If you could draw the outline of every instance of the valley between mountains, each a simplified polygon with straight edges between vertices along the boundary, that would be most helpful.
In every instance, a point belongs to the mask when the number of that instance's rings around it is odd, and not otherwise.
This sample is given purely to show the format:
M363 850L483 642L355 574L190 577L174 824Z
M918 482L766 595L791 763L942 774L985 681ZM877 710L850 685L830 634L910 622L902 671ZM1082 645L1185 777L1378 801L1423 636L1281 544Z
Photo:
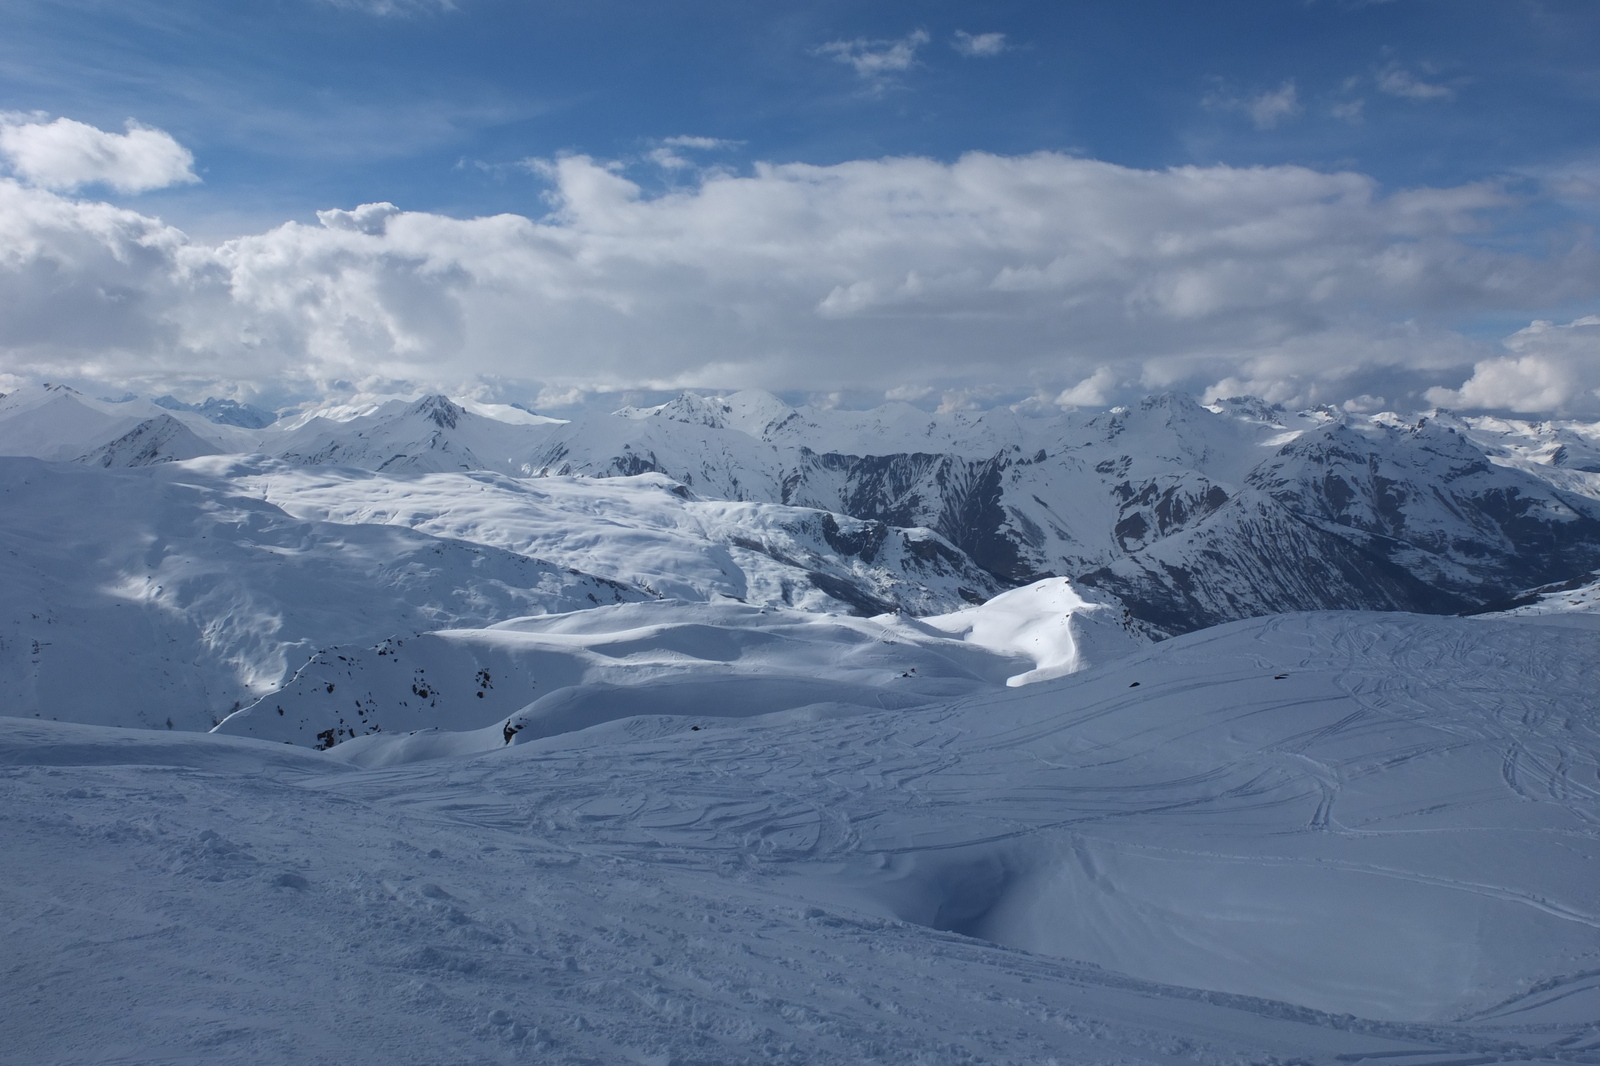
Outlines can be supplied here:
M518 407L435 396L275 415L228 401L99 400L59 385L0 396L0 884L8 950L0 972L3 1063L1358 1063L1600 1062L1600 424L1285 409L1246 397L1205 404L1175 393L1104 412L799 409L756 391L556 419Z

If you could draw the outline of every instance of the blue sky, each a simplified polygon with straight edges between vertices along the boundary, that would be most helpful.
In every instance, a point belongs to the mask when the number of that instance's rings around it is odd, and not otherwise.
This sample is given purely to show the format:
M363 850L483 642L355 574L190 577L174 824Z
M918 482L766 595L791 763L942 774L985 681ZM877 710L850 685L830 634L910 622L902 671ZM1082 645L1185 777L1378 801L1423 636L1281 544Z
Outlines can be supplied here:
M1100 376L1077 396L1104 399L1171 383L1200 390L1233 382L1296 400L1421 400L1429 387L1461 403L1475 362L1530 358L1499 343L1543 317L1565 327L1600 309L1584 226L1600 222L1600 6L1588 1L1448 0L1131 0L1085 3L824 3L438 0L9 0L0 13L0 108L17 124L66 118L115 134L128 119L166 133L193 156L193 180L132 194L88 181L49 194L119 205L176 227L198 244L264 235L290 220L318 228L317 211L387 200L403 211L459 219L506 212L617 240L615 216L572 221L577 185L563 185L550 162L575 157L635 185L634 197L698 196L719 177L756 178L761 163L832 167L910 156L954 166L967 152L1014 160L1042 152L1125 167L1129 184L1176 166L1219 167L1243 191L1255 166L1362 175L1378 200L1419 189L1496 191L1454 209L1435 204L1436 277L1471 253L1500 258L1447 285L1425 285L1389 306L1368 292L1331 305L1326 276L1265 321L1232 308L1185 343L1177 327L1144 333L1136 264L1113 302L1141 322L1123 345L1111 329L1035 309L990 332L995 350L980 350L974 329L917 384L910 354L873 375L850 372L863 353L915 348L951 331L923 321L898 330L881 315L845 329L838 291L886 293L890 275L911 279L930 253L910 247L851 283L861 264L835 264L791 299L833 317L832 333L762 310L697 366L689 355L625 358L657 333L706 328L703 320L662 320L594 342L599 373L572 388L654 385L758 384L790 390L819 368L846 389L1057 393ZM561 377L550 344L510 361L474 362L474 300L451 289L454 332L379 341L373 358L411 351L361 387L418 381L433 348L444 379L544 382ZM132 382L206 377L178 355L219 341L166 337L149 322L108 376ZM349 386L360 329L341 327L345 370L307 368L331 347L308 336L284 340L279 365L305 389ZM82 371L93 362L70 343L14 336L0 372ZM1587 361L1565 354L1566 396L1549 409L1594 407ZM1418 234L1391 219L1364 256L1410 248ZM1044 261L1036 247L997 260L984 286ZM808 364L808 350L848 342L856 355L835 365ZM1333 343L1351 349L1341 375L1318 370ZM719 221L707 214L694 232L720 247ZM1242 362L1229 374L1227 320L1233 321ZM895 172L905 198L927 191L909 171ZM967 201L934 213L972 218L985 210ZM41 186L17 158L12 170L21 187ZM1559 343L1586 352L1582 323ZM1422 355L1396 355L1409 328ZM606 298L635 306L656 290ZM772 277L791 277L801 264L784 260ZM1307 206L1333 194L1306 186ZM189 313L165 307L165 326Z
M1187 163L1278 164L1357 169L1393 186L1444 184L1592 164L1600 109L1600 5L1492 0L1392 0L1382 3L1288 0L1130 0L1114 3L820 3L461 0L448 7L425 0L337 4L323 0L151 2L147 0L11 0L0 20L0 95L9 110L50 112L113 129L129 116L170 131L199 156L206 187L159 206L208 228L207 212L310 216L314 209L388 199L408 209L471 213L538 210L536 182L507 179L505 163L571 151L624 160L671 136L701 136L736 142L711 158L736 167L754 159L824 163L889 155L955 156L973 149L1013 155L1049 148L1146 169ZM835 41L891 41L926 32L909 68L869 80L821 49ZM1243 105L1293 84L1297 108L1260 128ZM965 57L950 46L955 32L1005 34L1005 49L992 57Z

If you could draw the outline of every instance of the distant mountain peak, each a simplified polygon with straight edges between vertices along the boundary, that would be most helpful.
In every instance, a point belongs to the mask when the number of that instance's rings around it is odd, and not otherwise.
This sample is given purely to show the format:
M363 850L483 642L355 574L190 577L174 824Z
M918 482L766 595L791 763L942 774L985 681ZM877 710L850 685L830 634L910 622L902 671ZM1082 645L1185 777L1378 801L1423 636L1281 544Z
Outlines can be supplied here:
M210 397L198 404L183 402L170 395L164 395L151 401L157 406L170 410L196 413L214 423L250 429L264 428L278 420L276 413L230 399ZM129 399L135 398L130 394Z
M683 392L656 410L654 417L717 429L727 428L727 419L734 409L719 397L702 397L689 392Z
M105 468L139 467L193 458L215 453L216 448L200 438L192 431L168 413L141 422L130 431L81 457L79 462Z
M441 394L431 394L420 399L406 409L405 414L421 416L430 420L442 429L452 429L457 427L461 418L466 412L447 397Z

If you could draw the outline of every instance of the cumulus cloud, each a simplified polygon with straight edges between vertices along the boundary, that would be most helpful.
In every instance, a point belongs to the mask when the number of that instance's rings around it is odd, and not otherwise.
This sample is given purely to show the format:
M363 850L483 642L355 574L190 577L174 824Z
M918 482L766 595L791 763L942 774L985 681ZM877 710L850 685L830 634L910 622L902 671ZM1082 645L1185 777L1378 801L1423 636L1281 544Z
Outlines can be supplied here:
M318 221L327 229L352 231L375 236L384 234L388 220L400 213L399 207L387 202L364 204L353 210L330 209L317 211Z
M1118 382L1115 372L1108 366L1101 366L1090 376L1061 392L1053 401L1059 406L1102 406L1108 403Z
M1511 354L1477 362L1469 379L1458 389L1438 387L1428 390L1427 400L1441 406L1468 409L1506 410L1521 413L1593 413L1600 398L1600 316L1585 316L1563 326L1540 319L1502 342Z
M93 184L103 184L123 193L136 193L200 180L193 171L193 156L168 133L127 121L125 134L114 134L65 117L47 123L31 116L0 115L0 152L15 174L30 184L48 189L69 191Z
M918 29L899 39L869 39L837 40L820 46L816 52L853 67L860 77L871 82L880 83L889 77L910 69L916 61L916 52L931 39L926 31Z
M0 372L35 378L84 378L145 392L177 378L290 383L304 390L521 381L554 389L680 387L886 390L910 384L977 395L998 384L1075 403L1116 402L1132 390L1231 382L1230 391L1340 402L1354 395L1416 396L1422 386L1460 380L1486 353L1448 327L1490 309L1521 311L1600 297L1600 264L1589 239L1537 258L1483 239L1486 214L1514 203L1490 183L1383 193L1370 177L1292 167L1181 167L1153 172L1047 152L1015 157L972 153L952 162L900 157L829 165L757 164L749 173L697 172L685 186L650 197L617 166L578 155L539 164L554 209L545 217L453 218L380 204L320 212L318 226L292 223L209 247L148 216L0 179Z
M983 58L996 56L1007 50L1006 34L999 32L990 32L975 35L958 29L953 36L951 44L955 51L964 56L976 58Z

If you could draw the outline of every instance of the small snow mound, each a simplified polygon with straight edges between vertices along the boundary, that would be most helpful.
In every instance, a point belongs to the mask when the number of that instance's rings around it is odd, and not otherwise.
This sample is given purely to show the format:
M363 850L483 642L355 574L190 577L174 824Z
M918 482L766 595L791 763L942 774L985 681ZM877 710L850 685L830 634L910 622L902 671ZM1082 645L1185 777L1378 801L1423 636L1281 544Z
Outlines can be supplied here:
M1134 626L1120 602L1108 594L1074 587L1067 578L1048 578L997 596L980 606L921 620L924 624L994 652L1025 657L1035 662L1035 669L1007 678L1009 688L1057 678L1127 655L1150 642L1150 638Z

